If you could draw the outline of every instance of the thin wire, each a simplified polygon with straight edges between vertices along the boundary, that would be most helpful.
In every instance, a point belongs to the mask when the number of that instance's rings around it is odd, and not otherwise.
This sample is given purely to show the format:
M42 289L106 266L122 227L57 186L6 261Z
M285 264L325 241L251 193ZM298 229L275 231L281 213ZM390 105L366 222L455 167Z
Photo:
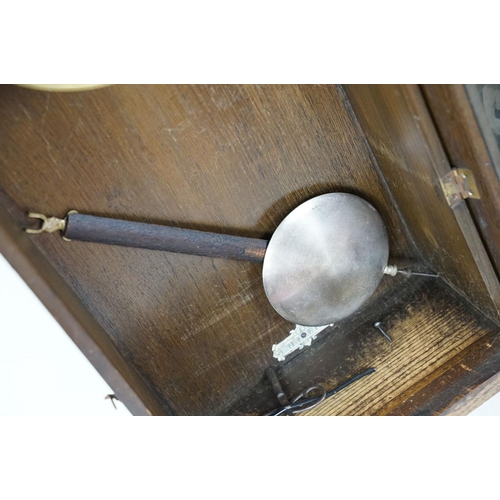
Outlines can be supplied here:
M409 277L413 275L418 276L431 277L435 278L439 278L439 274L428 273L424 272L415 272L408 269L398 269L396 273L404 275L405 277Z
M305 401L307 401L307 398L312 391L316 390L320 390L322 393L319 399L315 402L305 407L304 407L291 412L295 414L308 410L312 409L318 405L326 399L327 394L326 389L322 386L312 386L295 398L292 403L296 403L298 401L302 398L306 398ZM309 398L309 400L311 399L313 398Z
M422 276L429 277L437 278L440 276L436 274L425 273L417 272L413 272L412 270L412 275Z
M309 410L315 407L326 399L326 391L324 387L319 385L317 386L312 386L307 389L301 393L289 404L281 408L277 413L273 413L273 416L278 416L286 412L290 411L294 414ZM307 397L313 390L318 390L322 392L321 396L318 398L307 398ZM303 405L298 409L293 410L297 405ZM303 398L306 398L308 399L304 399L297 404L296 403ZM317 399L317 401L311 403L311 401Z
M377 370L372 367L359 374L352 377L333 389L327 392L325 390L323 386L313 386L302 392L291 404L277 408L265 415L267 416L278 416L286 412L296 413L310 409L316 406L326 399L339 392L360 379L375 372ZM311 391L313 389L317 389L320 388L326 392L321 396L305 399L301 399L297 401L303 395L307 396Z

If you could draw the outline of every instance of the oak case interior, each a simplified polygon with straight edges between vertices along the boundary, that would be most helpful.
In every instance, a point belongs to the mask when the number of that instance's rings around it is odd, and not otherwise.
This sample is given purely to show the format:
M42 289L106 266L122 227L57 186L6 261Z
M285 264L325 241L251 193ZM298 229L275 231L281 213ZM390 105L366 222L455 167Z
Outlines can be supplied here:
M319 381L331 387L362 367L375 364L378 372L317 412L358 414L396 411L393 403L440 377L458 347L465 349L497 331L498 281L465 204L452 212L439 188L439 169L451 169L419 86L123 86L117 85L81 93L48 93L4 85L0 91L0 215L3 252L132 411L138 414L194 414L261 413L275 402L263 377L265 369L272 364L291 393ZM273 311L262 288L260 264L67 241L49 234L29 238L22 230L30 224L26 214L32 211L63 216L70 208L85 213L268 239L282 219L299 204L317 195L339 191L356 194L371 203L381 214L387 226L392 262L402 267L440 272L441 279L384 278L372 299L354 315L323 334L313 346L278 364L270 351L294 327ZM394 349L402 349L396 359L373 331L371 321L377 318L394 325ZM433 346L433 360L422 370L420 355L407 346ZM419 344L420 326L432 320L433 330ZM390 390L383 385L384 376L391 381Z

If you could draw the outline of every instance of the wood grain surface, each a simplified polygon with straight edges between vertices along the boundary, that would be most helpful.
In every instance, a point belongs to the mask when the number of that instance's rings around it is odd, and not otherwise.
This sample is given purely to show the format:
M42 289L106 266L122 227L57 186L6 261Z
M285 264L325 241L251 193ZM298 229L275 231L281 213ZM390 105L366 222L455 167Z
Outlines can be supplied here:
M500 285L490 259L465 202L461 202L454 210L450 209L440 186L439 178L449 172L451 168L419 88L413 85L354 85L347 87L347 94L376 159L406 223L428 265L452 286L493 318L499 318L500 300Z
M410 300L394 308L382 322L394 341L390 344L386 341L385 352L369 352L370 358L363 361L377 368L377 372L342 392L337 397L304 414L317 415L331 415L336 414L347 415L432 414L429 408L429 397L416 401L412 408L399 412L395 410L403 400L413 402L414 395L424 387L429 391L428 397L441 393L446 389L457 399L467 394L468 386L456 387L453 380L444 381L440 376L450 364L455 364L457 354L465 351L476 341L486 335L499 337L500 329L439 280L430 281L426 280L415 291ZM436 414L443 412L447 405L442 396L442 403ZM466 366L461 368L462 372L468 370ZM447 404L451 404L452 400L448 399Z
M461 398L457 398L454 394L455 402L442 413L443 416L465 416L470 414L474 410L500 392L500 374L496 366L496 373L484 382L477 385L473 388L469 387L466 395Z
M500 94L500 84L468 84L464 85L469 102L473 110L476 121L481 133L482 138L485 144L492 162L488 167L492 166L495 171L498 178L500 178Z
M475 366L462 360L460 354L467 355L474 351L482 340L500 338L500 327L488 319L440 279L411 277L397 289L392 289L354 316L348 324L336 326L302 354L277 369L276 373L287 396L291 399L309 386L321 384L329 391L353 375L372 367L376 369L375 373L360 380L303 415L337 415L440 414L468 393L473 381L448 378L442 375L452 369L471 375ZM227 414L263 414L280 405L267 380L263 380L237 404L227 410ZM392 344L372 325L379 320L392 339ZM487 376L487 370L482 371L483 381Z
M466 415L495 394L500 390L500 331L494 329L465 348L458 350L453 358L444 363L429 379L424 381L411 396L407 395L397 400L397 404L390 409L389 415Z
M115 86L83 93L51 94L10 86L0 87L0 187L7 212L19 228L28 226L27 212L32 211L63 217L71 208L84 213L267 239L282 219L297 205L313 196L334 191L350 192L362 196L379 210L389 229L391 256L397 264L418 266L422 263L341 89L332 86ZM271 346L285 337L293 326L279 317L268 303L261 284L261 268L258 264L77 242L66 242L55 235L45 234L29 238L99 326L116 349L149 392L152 413L217 414L257 384L272 361ZM385 279L377 295L400 283Z
M493 160L489 152L468 98L466 90L463 85L424 85L423 90L444 146L452 167L470 169L474 174L481 198L480 200L468 200L467 203L496 270L496 274L500 277L500 224L499 220L500 206L500 183L493 165Z
M11 204L0 190L0 253L4 256L59 323L73 341L115 392L116 397L126 405L127 409L135 415L148 415L169 412L166 408L161 407L140 378L118 351L102 328L81 303L76 295L67 285L29 239L24 232L7 213L4 207ZM16 385L16 380L10 379L7 383ZM26 309L26 315L31 312ZM10 333L15 335L15 330Z

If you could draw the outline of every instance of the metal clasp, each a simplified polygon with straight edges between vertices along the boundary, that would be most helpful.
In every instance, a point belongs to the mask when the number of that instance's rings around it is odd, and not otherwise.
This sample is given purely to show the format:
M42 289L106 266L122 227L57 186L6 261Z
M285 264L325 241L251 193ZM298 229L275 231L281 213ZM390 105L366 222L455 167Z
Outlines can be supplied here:
M47 232L52 233L59 230L64 231L66 226L66 219L61 219L54 217L47 217L42 214L33 213L29 213L27 217L39 219L43 221L41 229L26 229L26 232L30 234L39 234L43 232Z
M29 213L28 217L42 220L42 227L39 229L25 229L26 233L33 234L40 234L44 232L52 233L60 230L63 234L63 239L66 241L72 241L64 236L64 232L66 228L68 216L72 214L76 214L79 213L75 210L70 210L66 215L65 219L61 219L54 217L48 217L42 214L34 213Z

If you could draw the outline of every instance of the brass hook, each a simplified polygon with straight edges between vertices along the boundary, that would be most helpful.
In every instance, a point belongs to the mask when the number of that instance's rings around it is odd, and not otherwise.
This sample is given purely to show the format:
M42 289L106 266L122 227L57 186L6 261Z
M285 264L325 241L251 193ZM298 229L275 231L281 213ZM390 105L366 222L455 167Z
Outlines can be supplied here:
M28 217L42 220L42 227L39 229L26 229L25 231L30 234L39 234L43 232L47 232L52 233L59 230L63 232L66 229L67 219L69 215L79 213L75 210L70 210L64 219L60 219L55 217L48 217L42 214L34 213L29 213ZM66 241L72 241L68 239L63 236Z
M66 220L53 217L46 217L44 214L30 213L29 212L28 217L42 220L42 227L39 229L26 229L26 232L30 234L39 234L43 232L47 232L51 233L59 230L64 231L66 224Z

